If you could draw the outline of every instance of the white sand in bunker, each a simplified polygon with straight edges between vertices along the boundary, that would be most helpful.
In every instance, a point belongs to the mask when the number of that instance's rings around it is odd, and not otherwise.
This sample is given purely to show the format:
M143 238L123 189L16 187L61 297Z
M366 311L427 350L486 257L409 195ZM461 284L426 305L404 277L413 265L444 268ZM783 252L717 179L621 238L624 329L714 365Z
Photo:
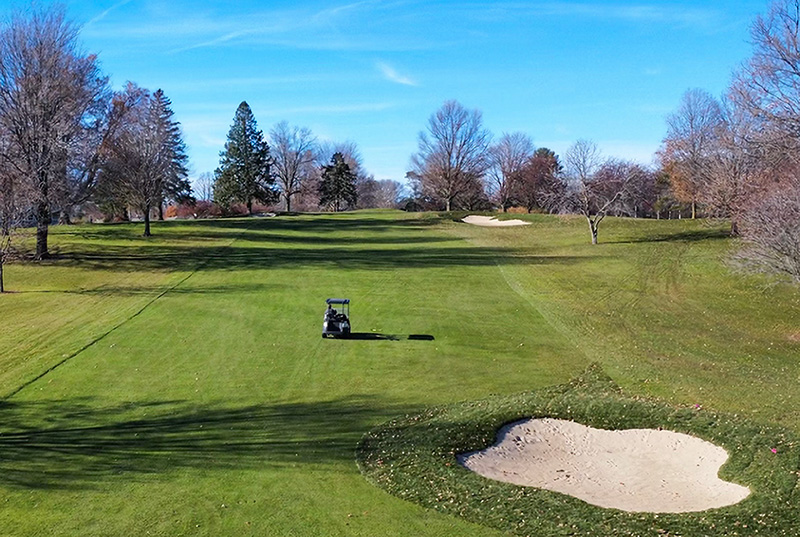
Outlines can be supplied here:
M487 227L506 227L530 225L530 222L526 222L521 220L497 220L495 217L472 215L462 218L462 221L469 224Z
M751 494L748 488L722 480L716 475L729 456L723 448L690 435L663 430L641 429L614 431L596 429L572 422L552 419L531 419L507 425L498 432L498 443L484 450L459 455L459 462L469 469L487 478L525 486L537 487L571 495L593 505L633 512L676 513L702 511L736 504Z

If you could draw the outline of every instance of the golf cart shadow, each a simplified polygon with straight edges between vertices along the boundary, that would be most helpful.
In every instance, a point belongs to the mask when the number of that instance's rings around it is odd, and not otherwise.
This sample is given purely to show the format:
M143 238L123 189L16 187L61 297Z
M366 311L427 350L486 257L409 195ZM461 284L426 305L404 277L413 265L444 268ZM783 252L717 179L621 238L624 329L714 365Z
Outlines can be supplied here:
M434 336L425 334L412 334L404 335L367 332L352 332L345 338L354 340L393 341L411 340L422 341L433 341L435 340Z

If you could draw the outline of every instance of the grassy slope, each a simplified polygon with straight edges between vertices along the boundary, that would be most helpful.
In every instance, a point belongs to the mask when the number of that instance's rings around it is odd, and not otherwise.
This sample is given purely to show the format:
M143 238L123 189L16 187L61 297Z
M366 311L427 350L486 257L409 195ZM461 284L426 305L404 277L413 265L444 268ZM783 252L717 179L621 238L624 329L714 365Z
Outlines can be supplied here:
M585 223L579 218L557 219L534 217L535 226L496 236L460 226L453 228L477 245L514 246L520 255L530 256L528 264L502 266L503 275L564 335L577 343L586 356L604 364L608 372L630 392L654 395L668 400L737 412L765 421L776 422L800 431L800 401L796 383L800 373L800 291L785 285L770 286L761 278L732 273L727 265L736 244L726 236L725 225L711 226L704 222L614 220L603 222L599 247L586 244ZM538 262L538 256L545 256L550 262Z
M114 331L0 406L0 527L10 535L268 535L493 535L487 529L424 510L376 490L357 473L352 450L363 432L395 415L440 404L522 391L565 381L596 359L628 390L750 413L800 429L794 400L798 344L788 339L798 322L798 293L782 288L758 291L750 279L729 275L719 262L729 241L715 238L697 223L607 221L600 238L613 243L591 248L581 222L535 217L535 226L513 229L483 229L394 213L371 212L332 216L162 224L154 241L138 239L136 226L91 226L57 230L54 240L64 256L42 267L11 266L8 286L21 292L0 297L0 315L11 328L0 334L0 393L8 393L102 334ZM353 299L353 330L370 333L434 335L435 341L333 341L319 337L325 297L345 295Z

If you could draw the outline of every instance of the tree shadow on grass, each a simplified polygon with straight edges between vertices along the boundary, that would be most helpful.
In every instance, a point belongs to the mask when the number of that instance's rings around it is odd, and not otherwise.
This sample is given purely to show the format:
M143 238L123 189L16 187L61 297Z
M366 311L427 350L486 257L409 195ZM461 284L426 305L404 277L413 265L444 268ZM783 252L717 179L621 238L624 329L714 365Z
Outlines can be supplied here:
M397 268L435 268L465 266L486 266L516 264L577 264L587 259L579 256L537 256L521 255L512 248L459 246L443 247L361 248L321 247L317 248L243 247L238 246L216 247L186 247L172 245L135 248L120 246L109 246L100 251L78 251L62 253L43 263L117 272L134 272L144 270L183 271L201 270L205 271L224 270L286 268L321 268L343 270L381 270Z
M121 474L128 480L147 474L165 474L181 468L243 469L303 463L323 466L333 463L352 460L355 446L364 432L382 420L411 409L385 404L371 396L355 396L336 400L302 403L281 403L245 406L207 405L201 406L179 401L146 402L103 407L91 400L53 401L30 403L3 402L0 406L0 485L34 489L77 489L95 487Z
M209 286L180 286L171 288L167 286L101 286L96 288L82 289L50 290L41 290L21 291L21 293L32 294L63 294L109 296L149 296L158 295L168 289L170 294L205 295L224 295L238 293L255 293L271 291L286 288L287 285L255 283L244 284Z
M730 230L712 228L714 229L705 229L663 234L656 234L628 239L622 239L610 242L623 244L628 243L672 242L693 242L726 239L731 239Z
M164 239L172 240L245 239L250 240L268 232L277 233L301 233L305 235L328 235L332 233L353 232L386 233L393 231L407 231L411 229L425 229L437 223L439 219L431 218L412 218L398 219L351 215L315 214L298 217L212 219L157 221L152 223L154 235L150 240L142 238L142 222L106 223L54 228L58 234L75 236L88 240L108 240L133 239L152 242ZM392 236L387 234L385 238L377 239L388 243ZM311 240L315 237L304 237L299 235L294 238L300 240L306 239Z

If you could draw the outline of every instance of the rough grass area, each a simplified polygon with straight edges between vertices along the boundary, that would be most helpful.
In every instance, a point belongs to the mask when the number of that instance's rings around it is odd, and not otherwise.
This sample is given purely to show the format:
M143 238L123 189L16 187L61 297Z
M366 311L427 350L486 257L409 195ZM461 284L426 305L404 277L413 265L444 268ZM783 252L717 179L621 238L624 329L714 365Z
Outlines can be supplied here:
M596 364L579 377L567 384L512 396L498 396L474 402L440 407L389 422L365 435L358 448L358 461L363 474L374 484L403 499L497 529L524 536L663 536L799 535L800 531L800 496L797 489L800 449L797 436L783 428L763 426L739 417L693 408L671 406L654 400L627 396ZM483 478L459 465L455 454L483 449L495 443L496 431L504 424L531 417L550 417L571 420L601 429L661 428L693 435L724 447L731 456L720 472L721 478L751 487L751 496L734 506L690 514L658 514L630 513L597 507L560 493L508 484Z

